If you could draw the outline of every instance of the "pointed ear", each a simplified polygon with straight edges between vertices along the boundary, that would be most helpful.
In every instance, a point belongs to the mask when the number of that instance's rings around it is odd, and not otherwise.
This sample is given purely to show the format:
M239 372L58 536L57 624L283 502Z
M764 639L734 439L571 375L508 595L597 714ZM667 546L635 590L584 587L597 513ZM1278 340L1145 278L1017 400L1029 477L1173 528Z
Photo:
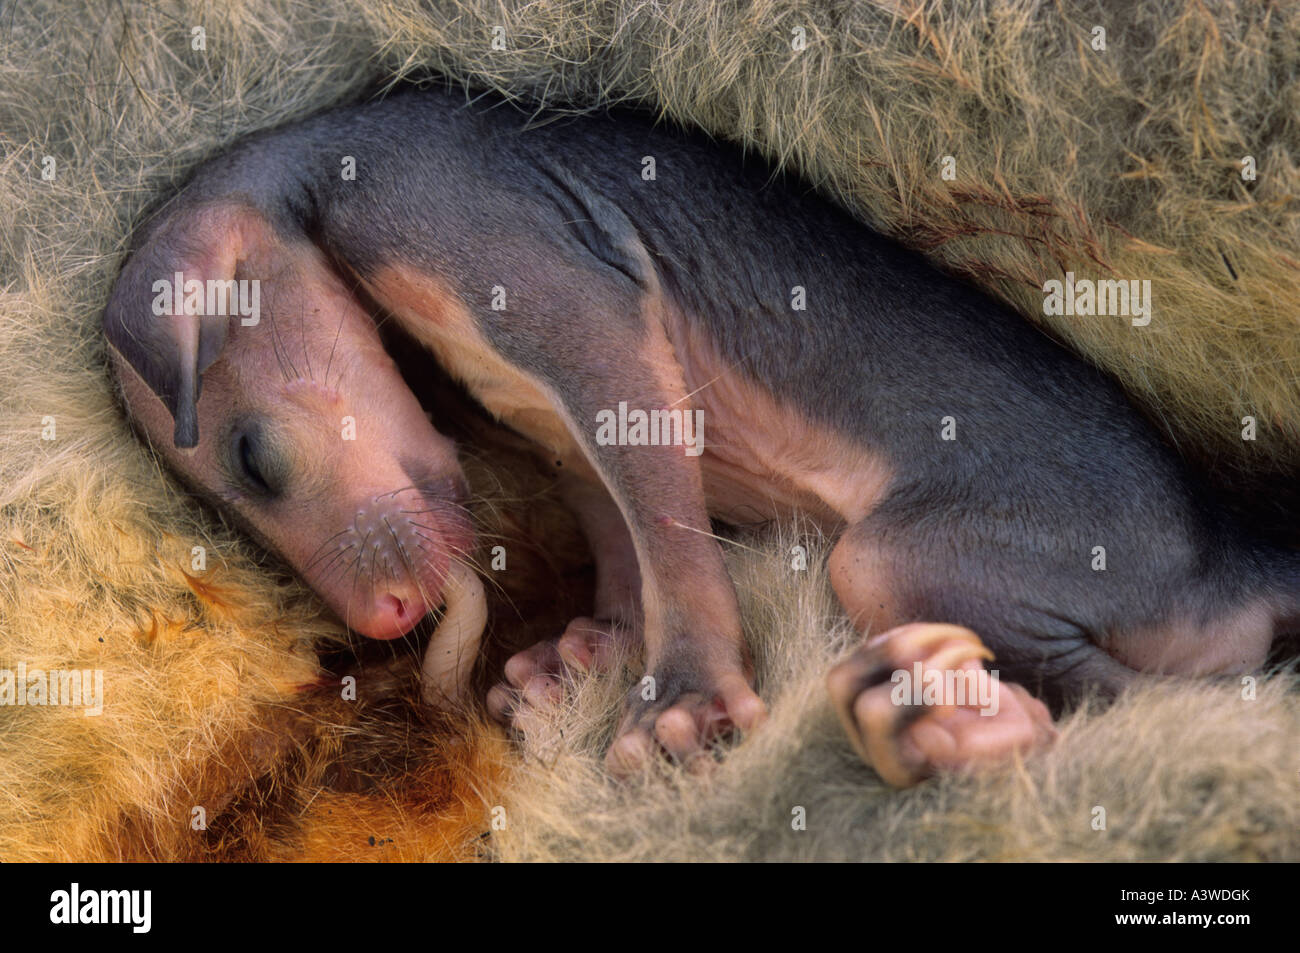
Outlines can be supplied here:
M232 315L237 315L232 294L224 295L225 313L205 315L208 281L233 281L238 265L253 244L266 241L269 226L259 214L245 207L227 205L177 209L147 232L142 243L131 254L115 284L102 321L108 343L162 401L175 420L174 441L176 448L191 449L198 444L197 406L203 374L219 356L226 343Z

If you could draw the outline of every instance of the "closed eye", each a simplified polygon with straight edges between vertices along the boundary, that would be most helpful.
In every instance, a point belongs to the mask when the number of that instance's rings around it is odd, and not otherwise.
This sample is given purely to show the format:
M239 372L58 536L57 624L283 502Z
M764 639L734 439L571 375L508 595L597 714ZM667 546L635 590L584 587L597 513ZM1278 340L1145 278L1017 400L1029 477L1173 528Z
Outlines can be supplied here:
M229 468L237 483L258 496L270 498L281 495L284 483L282 469L277 464L278 460L273 446L269 444L259 421L253 418L238 426L232 435L229 454Z
M259 490L268 494L272 492L270 486L258 468L252 442L247 434L243 432L238 439L236 454L242 477Z

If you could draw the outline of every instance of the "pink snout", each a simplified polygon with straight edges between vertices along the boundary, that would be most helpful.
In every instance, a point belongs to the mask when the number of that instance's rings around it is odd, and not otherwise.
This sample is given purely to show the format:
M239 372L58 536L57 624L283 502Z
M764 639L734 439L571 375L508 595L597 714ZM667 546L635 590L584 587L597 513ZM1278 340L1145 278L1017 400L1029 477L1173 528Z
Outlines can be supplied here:
M405 599L390 592L383 592L377 597L371 610L363 615L349 620L350 628L370 638L382 640L394 639L407 634L423 617L430 607L420 595Z
M448 499L424 494L414 487L371 497L356 509L352 525L334 538L326 549L317 572L304 574L319 594L353 631L374 639L395 639L412 630L429 610L439 605L452 559L468 559L474 537L466 511L455 501L464 495L457 485Z

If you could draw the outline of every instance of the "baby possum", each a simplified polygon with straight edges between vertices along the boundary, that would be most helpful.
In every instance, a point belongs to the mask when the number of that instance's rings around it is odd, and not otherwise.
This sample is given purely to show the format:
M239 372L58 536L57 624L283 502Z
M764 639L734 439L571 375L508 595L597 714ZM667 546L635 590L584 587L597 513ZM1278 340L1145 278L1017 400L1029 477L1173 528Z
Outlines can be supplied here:
M175 470L284 557L355 632L397 638L445 600L456 634L437 633L425 663L430 696L455 693L482 623L482 592L465 558L473 539L455 447L431 425L381 345L373 315L377 307L413 337L492 414L535 444L558 469L597 562L596 606L557 638L514 656L486 703L503 720L556 696L564 667L599 668L615 635L643 640L647 676L632 692L607 762L628 772L661 750L682 761L700 755L720 732L755 728L766 712L754 689L735 595L709 522L807 518L836 540L828 568L838 600L867 640L828 676L831 697L857 750L890 782L908 785L933 770L1004 757L1051 737L1047 706L1090 688L1113 694L1140 672L1192 675L1247 672L1264 664L1273 636L1295 622L1298 557L1249 537L1218 507L1110 380L1023 320L762 166L701 140L623 116L551 117L543 123L436 91L409 91L250 137L201 167L180 194L139 230L103 318L113 364L130 417ZM891 672L980 671L993 650L1001 677L995 706L897 704Z

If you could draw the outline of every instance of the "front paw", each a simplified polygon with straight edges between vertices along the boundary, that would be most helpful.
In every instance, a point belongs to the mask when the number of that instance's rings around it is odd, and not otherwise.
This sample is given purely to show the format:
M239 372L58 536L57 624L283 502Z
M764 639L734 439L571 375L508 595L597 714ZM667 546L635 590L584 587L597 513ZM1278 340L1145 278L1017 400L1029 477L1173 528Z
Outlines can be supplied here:
M607 671L618 654L634 637L627 628L610 621L582 617L571 620L561 637L542 641L512 656L504 667L504 679L487 692L488 713L498 721L525 732L534 724L535 716L561 702L564 697L565 676Z
M711 742L736 730L749 733L766 719L766 706L751 687L752 677L740 659L730 663L708 663L680 651L654 666L629 694L622 723L605 762L614 775L627 776L638 772L661 752L692 769L702 769L712 762L708 748Z

